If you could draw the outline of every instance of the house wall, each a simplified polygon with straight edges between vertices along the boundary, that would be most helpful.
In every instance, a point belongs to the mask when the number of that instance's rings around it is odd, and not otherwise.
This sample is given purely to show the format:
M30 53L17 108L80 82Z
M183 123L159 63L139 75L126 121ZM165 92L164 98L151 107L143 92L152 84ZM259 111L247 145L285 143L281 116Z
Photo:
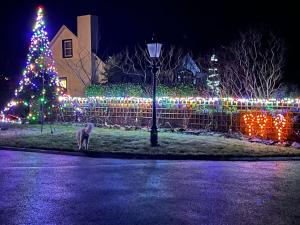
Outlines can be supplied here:
M104 75L104 63L96 56L92 53L92 49L96 48L96 38L98 38L98 34L97 17L88 15L86 16L79 16L77 19L77 28L78 36L74 35L67 27L63 26L55 37L52 41L50 45L53 55L54 60L56 64L57 71L60 78L67 77L67 93L72 96L84 96L84 92L86 87L93 83L98 83L105 82ZM73 57L69 58L63 58L63 46L62 42L67 39L71 39L73 47ZM92 37L92 33L95 35L97 32L97 37Z
M79 46L77 37L75 36L70 32L66 29L63 29L59 36L57 38L54 43L51 43L51 48L56 67L58 74L59 78L66 77L67 79L67 93L73 96L82 96L83 94L85 85L84 84L74 71L74 65L76 65L79 60ZM63 58L62 41L66 39L70 39L72 40L73 50L73 57L71 58Z

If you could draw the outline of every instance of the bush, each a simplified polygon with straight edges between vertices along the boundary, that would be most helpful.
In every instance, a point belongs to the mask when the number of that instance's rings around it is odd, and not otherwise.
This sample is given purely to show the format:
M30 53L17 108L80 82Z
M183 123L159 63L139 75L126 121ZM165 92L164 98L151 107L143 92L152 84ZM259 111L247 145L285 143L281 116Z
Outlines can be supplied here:
M143 97L144 93L143 89L141 85L127 84L111 84L107 85L94 85L87 87L86 91L85 92L87 97L96 96L116 97L130 97L128 96L137 97Z
M116 84L96 85L92 85L86 88L85 93L87 97L97 96L116 97L151 97L152 88L151 85L147 85L131 84L126 83L122 84ZM157 96L160 97L164 96L173 97L178 97L199 96L199 91L195 86L189 85L185 85L181 84L181 85L174 86L158 85L157 90Z
M161 96L176 97L183 97L194 96L198 96L199 94L198 89L195 87L191 85L183 85L183 84L181 85L173 86L159 85L157 89L157 96Z

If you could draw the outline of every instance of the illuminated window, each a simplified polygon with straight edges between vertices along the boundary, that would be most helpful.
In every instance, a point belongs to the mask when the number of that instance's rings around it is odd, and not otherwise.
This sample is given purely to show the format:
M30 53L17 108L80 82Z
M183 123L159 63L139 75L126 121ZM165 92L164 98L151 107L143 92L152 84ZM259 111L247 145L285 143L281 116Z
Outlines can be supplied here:
M66 40L62 40L62 46L63 58L68 58L73 57L72 39L64 39Z
M59 78L60 82L60 86L64 88L66 91L67 89L67 77L61 77Z

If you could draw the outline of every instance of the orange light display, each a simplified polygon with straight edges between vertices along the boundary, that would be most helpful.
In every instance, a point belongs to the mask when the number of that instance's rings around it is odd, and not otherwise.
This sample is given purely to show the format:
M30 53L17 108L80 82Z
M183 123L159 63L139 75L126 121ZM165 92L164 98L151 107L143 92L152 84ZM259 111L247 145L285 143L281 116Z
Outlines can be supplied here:
M267 123L268 120L267 115L263 114L260 114L256 116L256 123L258 124L259 130L259 134L261 137L265 137L265 132L266 132L265 130Z
M246 131L247 131L249 136L251 136L255 133L254 132L255 119L252 113L247 114L243 115L243 117L246 127Z
M287 122L285 117L281 114L277 114L277 115L274 120L274 124L277 132L277 136L279 141L282 141L284 137L283 136L283 130L286 126L286 124Z
M255 136L259 136L263 138L274 137L279 141L285 141L288 135L288 131L284 129L287 128L291 125L289 124L288 123L288 116L284 116L281 114L277 114L274 118L270 115L261 113L257 112L259 113L248 113L243 115L243 119L245 124L245 130L247 135L251 137Z

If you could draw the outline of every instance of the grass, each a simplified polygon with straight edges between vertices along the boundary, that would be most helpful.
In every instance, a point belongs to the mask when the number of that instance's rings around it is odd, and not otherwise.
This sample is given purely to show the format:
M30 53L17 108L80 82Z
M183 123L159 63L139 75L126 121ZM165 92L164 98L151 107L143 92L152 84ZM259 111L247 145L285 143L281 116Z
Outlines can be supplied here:
M99 128L95 127L93 131L90 142L90 151L104 152L146 154L198 155L221 156L300 156L300 150L295 148L278 146L272 146L240 140L228 138L212 136L198 136L174 133L159 132L159 142L160 146L154 148L149 145L149 132L141 130L131 131L127 131L116 129ZM40 125L13 125L7 130L0 131L0 146L4 146L47 149L66 150L78 151L77 144L75 138L75 134L79 126L69 125L61 125L57 124L53 126L54 132L52 135L50 126L46 125L42 134L40 131Z

